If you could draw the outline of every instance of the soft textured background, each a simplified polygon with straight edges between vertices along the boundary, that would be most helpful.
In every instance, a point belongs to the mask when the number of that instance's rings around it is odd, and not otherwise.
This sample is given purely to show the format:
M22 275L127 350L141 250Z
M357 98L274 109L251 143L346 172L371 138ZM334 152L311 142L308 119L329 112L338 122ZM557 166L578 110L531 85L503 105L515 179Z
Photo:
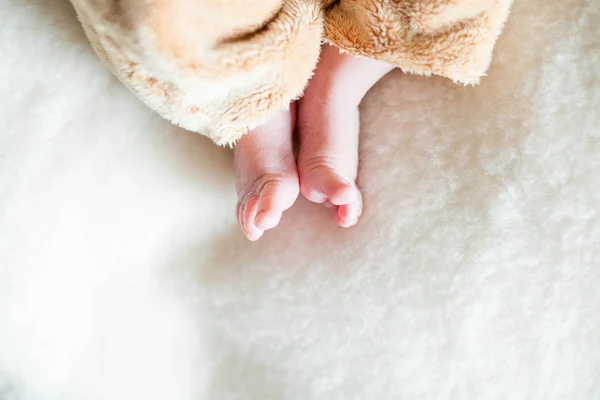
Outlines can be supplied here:
M337 228L327 210L300 200L285 216L281 227L253 245L244 239L235 225L231 154L196 135L172 127L145 108L108 74L89 48L67 0L0 0L0 400L407 399L599 399L600 391L600 1L596 0L517 0L487 78L476 88L459 88L444 80L391 74L368 96L363 108L360 184L366 197L366 212L359 226L348 231Z

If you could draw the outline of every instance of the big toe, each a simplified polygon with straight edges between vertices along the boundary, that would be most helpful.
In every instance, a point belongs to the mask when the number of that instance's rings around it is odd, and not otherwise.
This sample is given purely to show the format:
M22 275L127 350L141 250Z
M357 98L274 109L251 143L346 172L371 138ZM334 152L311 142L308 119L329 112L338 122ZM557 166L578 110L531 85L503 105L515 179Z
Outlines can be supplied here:
M344 178L333 169L328 167L325 167L313 170L304 175L301 174L301 191L304 197L316 203L323 203L327 206L332 207L336 209L336 221L343 227L349 227L356 224L362 213L362 197L360 192L354 183Z
M266 230L271 229L278 225L283 212L291 207L295 201L299 193L299 186L297 177L283 177L279 176L267 181L260 190L257 213L254 220L256 226L261 229Z
M252 185L252 187L246 195L240 195L241 199L238 212L238 218L243 231L250 240L257 240L263 235L264 231L274 228L280 221L283 212L291 207L299 194L299 186L297 176L273 175L265 175Z

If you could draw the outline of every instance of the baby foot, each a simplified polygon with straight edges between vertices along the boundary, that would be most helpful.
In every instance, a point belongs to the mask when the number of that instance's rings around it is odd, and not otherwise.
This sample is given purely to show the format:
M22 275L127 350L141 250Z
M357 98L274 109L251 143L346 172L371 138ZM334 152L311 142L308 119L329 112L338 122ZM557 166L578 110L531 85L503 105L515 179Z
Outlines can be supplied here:
M299 145L298 166L300 178L300 190L304 197L313 202L320 203L335 210L336 220L341 227L348 227L355 225L362 213L362 196L355 183L357 173L358 155L358 109L354 107L345 107L342 103L338 106L325 107L319 102L309 104L299 110Z
M298 125L299 145L298 166L300 178L301 193L308 199L335 209L337 222L343 227L349 227L356 224L362 213L362 196L355 183L358 163L359 105L368 90L394 67L374 60L363 59L340 53L338 49L324 44L318 66L299 105Z
M237 214L237 220L244 234L252 241L258 240L263 234L265 230L271 229L278 225L284 211L291 207L299 193L299 186L298 175L293 150L292 135L294 123L295 108L293 104L290 112L281 112L264 125L243 136L234 149L234 166L236 174L236 190L238 195Z

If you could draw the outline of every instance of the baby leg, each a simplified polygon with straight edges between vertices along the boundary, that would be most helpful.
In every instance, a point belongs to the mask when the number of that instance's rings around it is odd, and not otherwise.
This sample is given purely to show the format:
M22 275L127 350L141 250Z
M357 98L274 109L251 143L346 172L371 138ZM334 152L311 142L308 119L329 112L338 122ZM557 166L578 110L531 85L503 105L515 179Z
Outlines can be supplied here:
M264 125L248 133L241 138L234 149L234 165L236 176L236 190L238 195L237 216L238 222L245 235L252 241L257 240L263 235L264 231L275 227L279 222L283 212L292 206L299 193L299 185L298 176L293 149L292 137L295 120L295 104L291 104L290 111L281 112L273 117Z
M311 80L303 98L299 102L298 119L299 151L298 158L301 192L308 199L316 203L322 203L336 210L336 220L342 227L349 227L356 224L362 212L362 197L355 183L357 174L358 153L359 116L358 107L363 97L372 86L393 68L391 65L368 59L357 58L346 54L341 54L337 48L324 44L322 51L321 58L314 76Z

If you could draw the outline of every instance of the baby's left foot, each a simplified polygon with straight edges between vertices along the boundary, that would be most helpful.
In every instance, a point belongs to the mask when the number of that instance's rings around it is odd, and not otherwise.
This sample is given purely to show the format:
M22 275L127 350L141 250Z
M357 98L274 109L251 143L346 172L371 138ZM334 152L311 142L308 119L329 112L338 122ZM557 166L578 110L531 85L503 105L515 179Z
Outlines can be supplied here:
M366 92L382 77L394 67L377 61L351 57L328 45L324 45L317 69L307 88L304 97L299 101L298 118L299 153L298 159L301 193L309 200L335 209L337 223L343 227L349 227L355 225L362 213L362 196L355 183L358 163L359 105Z
M359 128L358 107L342 103L334 104L330 102L325 106L319 100L311 103L306 103L299 111L299 139L300 145L298 159L298 166L300 178L300 190L304 197L315 203L321 203L330 208L335 209L336 221L341 227L350 227L356 224L362 213L362 196L355 183L357 174L358 156L358 134Z

